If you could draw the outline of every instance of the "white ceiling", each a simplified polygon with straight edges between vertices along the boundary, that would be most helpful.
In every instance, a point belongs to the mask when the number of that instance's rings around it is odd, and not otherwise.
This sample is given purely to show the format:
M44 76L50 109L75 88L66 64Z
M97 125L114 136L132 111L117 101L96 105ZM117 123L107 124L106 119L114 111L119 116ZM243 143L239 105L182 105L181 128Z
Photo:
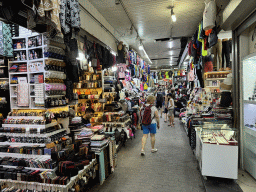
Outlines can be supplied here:
M154 42L154 39L174 37L191 37L195 31L199 23L202 19L204 7L204 0L174 0L174 10L177 20L174 24L171 21L171 12L169 8L172 4L172 0L122 0L125 8L133 24L138 31L139 37L143 40L144 48L149 57L152 61L153 66L165 67L170 66L170 63L177 65L178 58L173 58L171 61L170 57L179 57L181 44L179 39L169 42ZM139 42L135 31L134 29L131 36L130 29L132 25L123 8L122 5L116 5L114 0L89 0L103 16L118 32L120 34L119 39L128 43L130 47L138 50ZM222 10L230 0L216 0L217 5L223 4ZM138 51L143 57L144 55L143 51ZM170 59L156 60L153 59L168 58Z

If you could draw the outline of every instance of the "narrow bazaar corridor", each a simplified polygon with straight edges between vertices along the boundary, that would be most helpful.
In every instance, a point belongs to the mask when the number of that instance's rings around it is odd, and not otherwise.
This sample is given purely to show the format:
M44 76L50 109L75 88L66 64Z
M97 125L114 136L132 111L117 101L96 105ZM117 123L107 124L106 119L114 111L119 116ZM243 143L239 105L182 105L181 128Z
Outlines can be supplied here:
M198 169L197 161L189 145L188 138L183 127L180 126L180 121L175 118L175 127L169 127L167 123L165 123L163 118L161 118L161 126L156 135L156 147L159 151L156 153L151 153L150 139L148 137L146 148L146 156L140 156L142 131L140 130L137 131L135 140L126 142L126 147L122 147L118 154L118 160L116 169L114 173L110 175L103 185L97 185L91 189L91 192L97 192L95 191L106 192L148 192L146 191L153 192L155 191L160 192L181 192L185 191L190 192L200 192L205 190L200 173Z

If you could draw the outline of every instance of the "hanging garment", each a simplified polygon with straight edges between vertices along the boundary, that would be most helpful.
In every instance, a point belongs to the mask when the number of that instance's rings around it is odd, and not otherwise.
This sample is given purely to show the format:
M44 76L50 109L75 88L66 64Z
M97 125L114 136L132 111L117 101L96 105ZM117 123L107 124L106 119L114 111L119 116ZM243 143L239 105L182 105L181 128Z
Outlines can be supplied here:
M200 36L202 29L201 23L200 22L198 29L198 36L197 40L201 42L202 42L203 39L200 38Z
M229 68L231 67L230 56L230 42L232 41L222 41L222 58L223 66L224 68L224 63L226 63L226 68L229 67Z
M191 53L192 45L192 41L190 41L188 47L188 54L190 57Z
M125 78L125 74L126 66L125 64L119 64L118 67L118 72L117 70L118 74L118 78L121 79Z
M221 38L220 40L219 38L217 43L213 48L214 59L213 66L216 71L217 69L217 57L219 62L219 67L222 68L223 68L222 61L222 43Z
M194 81L194 70L190 70L190 72L188 74L188 80L190 81Z
M17 97L18 101L18 106L23 107L28 107L29 105L29 84L25 83L23 84L18 84L18 93Z
M212 58L211 56L207 56L205 57L204 72L209 72L213 71L213 67Z
M169 77L169 73L167 72L166 71L165 75L167 79L171 78Z
M205 7L203 15L203 26L204 28L202 29L207 30L212 29L215 25L216 17L217 13L217 9L215 1L211 0L210 2L205 5Z
M142 91L144 91L144 87L142 83L141 82L140 89Z
M81 25L80 20L80 13L79 4L78 0L60 0L60 12L59 16L61 27L64 33L65 34L70 33L72 29L73 28L75 28L77 30L79 30Z
M205 37L205 30L203 28L203 19L201 22L201 30L199 35L199 39L204 39Z
M3 56L4 56L4 42L2 28L3 22L0 21L0 55Z
M0 55L7 57L13 57L13 48L12 43L11 28L9 24L5 24L4 22L0 22L1 23L0 28L1 28L0 31L0 45L3 45L1 46L0 47ZM2 28L1 26L2 24Z
M217 27L214 27L211 34L210 34L208 39L209 43L209 48L210 48L217 44L218 40L217 31Z
M147 83L144 83L144 90L147 90L148 88L148 87Z
M174 72L170 71L167 73L169 74L169 78L172 78L173 73Z
M207 56L207 50L205 50L205 38L202 42L202 56Z

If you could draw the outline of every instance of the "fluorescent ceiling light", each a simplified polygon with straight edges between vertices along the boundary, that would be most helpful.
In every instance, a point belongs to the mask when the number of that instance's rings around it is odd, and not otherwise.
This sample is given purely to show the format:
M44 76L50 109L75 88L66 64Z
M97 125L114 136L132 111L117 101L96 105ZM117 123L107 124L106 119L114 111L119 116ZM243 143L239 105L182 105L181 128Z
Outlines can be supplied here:
M171 17L173 22L176 22L176 17L173 10L174 7L171 7Z
M171 16L173 22L176 22L176 16L174 15Z
M112 68L113 73L114 72L117 71L117 67L115 66L113 67Z

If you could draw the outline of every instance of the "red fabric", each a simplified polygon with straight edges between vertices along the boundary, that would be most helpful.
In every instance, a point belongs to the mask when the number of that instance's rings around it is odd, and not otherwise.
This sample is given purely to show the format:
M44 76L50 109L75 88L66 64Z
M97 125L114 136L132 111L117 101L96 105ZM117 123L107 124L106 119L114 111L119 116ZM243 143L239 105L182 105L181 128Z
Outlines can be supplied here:
M191 40L188 46L188 54L191 55L192 42Z
M210 33L211 35L212 29L208 29L210 30L206 30L205 33L206 36L209 36Z
M134 122L133 125L136 126L137 126L138 116L137 118L137 113L133 113L134 118Z
M209 61L205 63L204 68L204 72L209 72L213 71L213 65L212 61Z
M207 36L204 40L204 50L207 50L208 49L207 44L208 41Z

